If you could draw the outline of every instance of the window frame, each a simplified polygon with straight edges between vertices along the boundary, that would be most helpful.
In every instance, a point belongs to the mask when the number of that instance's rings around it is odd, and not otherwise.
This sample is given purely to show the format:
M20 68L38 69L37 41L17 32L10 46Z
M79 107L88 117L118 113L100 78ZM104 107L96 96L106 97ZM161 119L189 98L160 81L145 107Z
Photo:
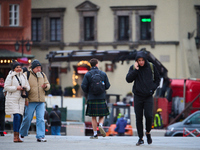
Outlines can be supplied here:
M99 8L99 6L98 6L93 3L89 1L86 1L82 3L75 7L76 9L79 13L79 21L80 35L79 44L78 42L79 49L82 49L83 43L86 44L94 46L95 49L97 49L97 15ZM85 33L84 28L84 17L94 17L94 40L89 41L85 41L84 37Z
M41 23L42 37L41 41L33 41L33 45L31 46L41 47L39 48L43 50L47 50L52 46L57 46L61 49L64 49L65 44L64 43L64 28L63 30L64 22L64 15L66 8L39 8L37 9L32 9L32 18L41 18ZM50 19L53 18L60 18L61 24L61 30L60 37L60 41L51 41L50 32Z
M9 26L19 26L19 11L20 7L19 9L19 4L9 4ZM17 16L16 18L13 16L15 16L15 12L14 7L17 6L17 12L16 10ZM15 19L16 19L17 23L15 25ZM12 10L10 10L10 5L12 8ZM12 14L10 19L10 12ZM11 19L11 24L10 22Z
M154 10L137 10L135 14L136 14L136 18L135 16L136 20L136 41L139 42L143 43L144 42L153 42L155 41L154 36ZM150 40L141 40L141 34L140 30L141 32L140 17L142 16L150 16L151 20L151 36Z
M129 11L125 10L126 11L122 10L114 10L114 42L130 41L132 41L132 11L128 10ZM119 40L119 17L120 17L122 16L128 16L129 18L129 38L126 40Z

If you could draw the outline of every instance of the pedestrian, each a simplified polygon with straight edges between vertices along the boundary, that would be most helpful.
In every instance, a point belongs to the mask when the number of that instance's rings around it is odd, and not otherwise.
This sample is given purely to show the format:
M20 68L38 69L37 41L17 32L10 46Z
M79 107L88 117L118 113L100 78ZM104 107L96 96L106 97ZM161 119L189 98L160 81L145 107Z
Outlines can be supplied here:
M110 86L110 84L107 76L105 72L99 70L98 67L98 60L94 58L90 60L91 68L91 70L85 74L81 85L82 90L87 94L87 103L86 116L88 116L92 117L92 125L94 134L89 138L92 139L98 139L97 130L97 117L99 117L99 130L100 132L105 138L106 134L103 128L104 116L110 115L109 114L109 112L106 101L105 102L106 94L105 90L107 90Z
M116 132L118 132L118 136L124 136L125 130L127 123L128 122L124 119L124 115L121 115L121 118L118 119L116 125Z
M5 102L4 87L4 77L1 73L0 75L0 136L4 136L5 124Z
M154 93L159 84L160 80L159 74L155 66L151 63L147 61L145 53L143 51L139 51L136 55L135 60L135 64L131 66L126 77L126 81L131 84L134 80L134 84L132 90L134 94L134 108L136 116L136 123L137 131L139 138L138 142L136 144L137 146L141 144L144 144L143 135L144 135L143 130L143 111L146 121L146 131L147 143L150 144L152 143L152 140L150 132L151 130L153 115L153 98L152 96Z
M45 123L44 119L45 107L45 91L47 91L50 89L50 85L48 80L44 72L42 72L41 68L41 64L36 58L31 64L31 65L26 73L30 87L31 88L28 94L28 98L26 99L25 113L19 132L20 134L19 138L23 141L24 141L24 136L28 136L28 132L33 118L34 111L36 111L36 137L38 142L44 142L48 141L44 138L45 136Z
M51 120L51 134L54 135L62 135L60 134L61 128L61 113L59 109L58 111L58 105L54 105L51 112L49 116Z
M157 112L154 117L154 129L163 129L163 122L161 114L162 113L162 109L160 107L159 109L158 107Z
M7 93L6 95L5 110L6 114L9 115L13 115L13 122L14 138L13 142L22 142L19 138L19 131L23 114L24 114L25 98L22 97L21 94L23 90L29 91L30 89L29 83L28 83L26 75L24 74L20 63L14 60L11 61L13 61L12 70L11 70L6 78L5 82L4 89Z

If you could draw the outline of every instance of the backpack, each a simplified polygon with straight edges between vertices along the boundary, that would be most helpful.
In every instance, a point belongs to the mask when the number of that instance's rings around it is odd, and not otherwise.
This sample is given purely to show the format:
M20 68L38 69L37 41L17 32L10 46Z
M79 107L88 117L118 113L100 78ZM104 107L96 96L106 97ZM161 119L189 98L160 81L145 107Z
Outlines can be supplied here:
M92 94L97 95L99 95L105 92L105 84L100 74L102 73L98 70L97 72L95 71L89 72L92 76L91 75L91 80L90 87Z

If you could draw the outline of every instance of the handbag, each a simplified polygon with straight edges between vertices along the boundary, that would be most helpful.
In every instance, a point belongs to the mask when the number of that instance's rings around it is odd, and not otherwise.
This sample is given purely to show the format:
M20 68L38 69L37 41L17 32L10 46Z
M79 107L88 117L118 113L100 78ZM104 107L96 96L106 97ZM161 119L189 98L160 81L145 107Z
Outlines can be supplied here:
M28 93L24 87L23 90L21 92L21 97L24 98L28 98ZM18 77L17 76L16 74L15 77L16 77L18 81L20 86L22 86Z

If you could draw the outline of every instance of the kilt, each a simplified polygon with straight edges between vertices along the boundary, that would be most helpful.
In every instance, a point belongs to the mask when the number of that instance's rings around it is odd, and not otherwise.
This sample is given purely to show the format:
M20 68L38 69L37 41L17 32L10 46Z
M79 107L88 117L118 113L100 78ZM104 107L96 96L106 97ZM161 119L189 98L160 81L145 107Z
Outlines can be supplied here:
M106 116L110 114L106 103L104 99L102 100L88 100L87 103L86 116L92 116L90 117L95 116Z

